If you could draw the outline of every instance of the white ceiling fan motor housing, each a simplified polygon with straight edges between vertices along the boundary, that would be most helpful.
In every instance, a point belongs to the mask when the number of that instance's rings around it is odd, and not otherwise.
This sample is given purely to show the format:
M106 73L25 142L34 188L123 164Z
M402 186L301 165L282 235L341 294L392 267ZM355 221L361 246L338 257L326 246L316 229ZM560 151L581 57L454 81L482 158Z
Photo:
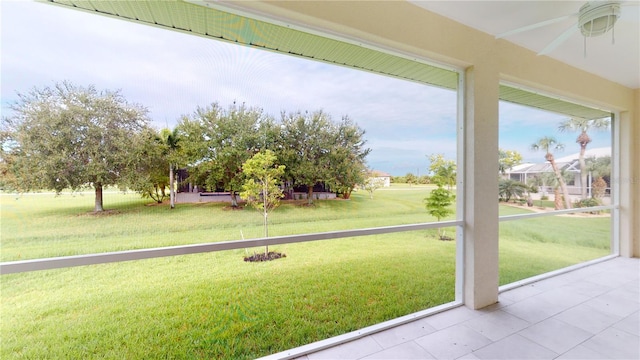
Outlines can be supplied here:
M601 35L612 29L620 16L620 2L603 2L595 1L584 4L579 11L579 15L578 26L584 37L592 37Z

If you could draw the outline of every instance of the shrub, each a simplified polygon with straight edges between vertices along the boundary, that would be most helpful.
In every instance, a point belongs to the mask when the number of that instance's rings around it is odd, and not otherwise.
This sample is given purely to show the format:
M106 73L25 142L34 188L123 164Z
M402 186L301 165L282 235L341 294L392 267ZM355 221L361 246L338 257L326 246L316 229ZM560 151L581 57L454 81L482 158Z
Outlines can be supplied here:
M606 191L607 185L607 184L602 177L598 177L592 184L593 193L593 197L597 199L604 197Z
M577 200L574 204L575 207L578 208L592 207L601 205L601 202L597 199L592 197L592 198L583 199Z
M574 207L579 208L583 208L599 206L601 205L601 201L599 199L595 198L591 198L581 199L576 201L574 204ZM601 212L599 211L592 211L591 214L598 214Z

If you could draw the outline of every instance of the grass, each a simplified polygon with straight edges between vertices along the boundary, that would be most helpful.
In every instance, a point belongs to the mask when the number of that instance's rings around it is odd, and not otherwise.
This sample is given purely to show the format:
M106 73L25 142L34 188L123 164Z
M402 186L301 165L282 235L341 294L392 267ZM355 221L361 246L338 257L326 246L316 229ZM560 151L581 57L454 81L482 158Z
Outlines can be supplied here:
M240 359L253 358L330 337L454 300L455 242L436 241L435 230L280 245L275 250L285 252L288 257L267 263L243 263L244 250L238 250L1 276L1 358L229 358ZM81 197L37 195L19 198L0 196L3 261L30 258L236 239L242 234L247 238L261 235L261 215L251 210L231 211L218 204L179 205L173 212L164 207L148 206L135 196L105 193L105 206L118 212L107 216L89 216L92 196ZM506 283L608 254L609 218L556 216L506 222L500 224L500 283ZM351 201L319 201L315 207L282 206L271 217L270 234L279 235L433 221L425 212L422 202L430 188L394 188L377 191L372 201L364 193L354 195ZM515 213L527 210L501 207L501 213Z
M293 244L278 249L287 252L287 258L267 263L245 263L241 261L242 251L206 254L4 276L2 296L2 357L49 358L84 358L93 356L111 358L252 358L343 333L452 300L454 279L453 244L426 240L423 234L408 234L393 238L379 236L313 244Z
M500 241L499 253L500 263L500 284L502 285L589 260L605 256L610 253L610 230L611 218L607 216L558 215L554 216L501 222L499 227ZM509 215L529 212L526 210L505 206L501 206L500 215Z
M3 215L1 261L8 261L47 257L75 255L91 253L199 243L261 237L263 233L261 214L249 208L242 210L225 210L228 204L214 203L180 204L172 211L166 206L144 206L149 203L134 194L126 195L111 193L105 195L105 208L116 211L109 215L94 216L88 214L92 209L93 198L89 195L73 196L67 194L56 197L52 195L30 195L16 199L10 196L0 196L0 203ZM435 221L424 209L422 199L428 195L429 189L424 187L416 191L376 191L374 200L370 200L364 193L356 194L348 201L317 201L314 207L302 207L292 204L284 204L270 215L270 235L275 236Z

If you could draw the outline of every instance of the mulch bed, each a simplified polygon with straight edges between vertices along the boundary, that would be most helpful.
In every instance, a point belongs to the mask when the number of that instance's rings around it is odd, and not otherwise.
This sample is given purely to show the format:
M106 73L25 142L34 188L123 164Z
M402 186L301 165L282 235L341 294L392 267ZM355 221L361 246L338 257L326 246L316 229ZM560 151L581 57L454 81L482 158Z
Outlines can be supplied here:
M98 212L94 211L86 212L87 213L78 214L78 216L107 216L116 215L120 214L120 211L116 210L105 210Z
M269 252L268 254L262 253L258 253L248 257L244 257L244 261L247 262L258 262L275 260L277 259L286 257L286 254L277 252Z
M239 205L234 207L235 206L224 206L222 209L226 211L233 211L240 210L244 210L244 204L240 205L239 203Z

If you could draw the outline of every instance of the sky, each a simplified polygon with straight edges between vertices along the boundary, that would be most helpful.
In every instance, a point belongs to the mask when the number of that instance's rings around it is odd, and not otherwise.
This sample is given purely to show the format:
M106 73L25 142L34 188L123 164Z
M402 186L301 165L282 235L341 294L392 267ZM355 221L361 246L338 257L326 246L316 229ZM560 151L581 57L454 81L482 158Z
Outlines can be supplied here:
M426 174L428 170L428 155L440 153L450 160L456 158L456 92L319 62L165 30L149 26L29 1L1 0L0 5L1 26L0 71L2 116L11 116L10 105L17 100L17 94L48 86L67 80L79 86L93 85L99 90L118 90L127 100L145 106L155 128L174 127L182 116L193 114L196 109L216 102L226 108L234 102L262 108L277 119L281 112L324 110L336 121L347 115L366 131L367 146L372 149L367 161L370 167L393 175ZM500 148L519 151L527 162L544 162L544 154L531 152L530 145L543 136L553 136L566 145L566 149L556 157L569 155L580 150L575 141L577 134L557 132L557 125L567 117L507 103L500 103ZM593 133L590 148L610 146L610 133Z

